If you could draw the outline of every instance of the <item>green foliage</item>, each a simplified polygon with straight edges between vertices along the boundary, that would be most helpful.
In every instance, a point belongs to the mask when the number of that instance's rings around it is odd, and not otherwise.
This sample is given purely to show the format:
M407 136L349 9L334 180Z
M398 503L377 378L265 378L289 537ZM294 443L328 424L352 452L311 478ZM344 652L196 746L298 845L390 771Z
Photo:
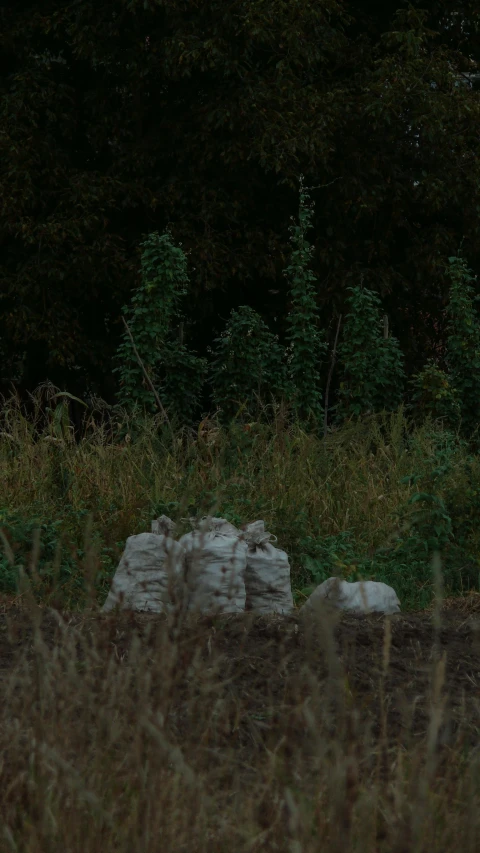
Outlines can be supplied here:
M290 246L283 226L289 217L298 174L326 177L316 212L315 256L311 268L321 285L322 312L330 319L344 295L345 276L353 261L377 275L376 290L386 281L397 307L414 315L414 334L403 328L402 348L421 352L426 333L423 317L435 315L447 288L441 252L452 254L464 232L473 257L479 253L480 235L476 229L480 162L476 155L480 105L476 93L455 85L454 74L474 51L473 25L454 40L455 21L446 26L441 8L431 12L429 20L420 9L396 10L395 4L367 11L361 2L348 7L334 0L288 2L247 0L241 4L169 3L155 9L143 1L67 4L59 0L40 0L33 11L22 3L12 4L0 33L5 62L0 82L0 203L3 251L0 260L0 336L10 363L7 380L16 375L24 351L24 381L29 388L38 381L37 372L68 388L77 368L108 395L112 358L119 344L116 319L136 282L138 243L142 236L175 221L175 240L189 246L196 260L186 321L197 321L196 338L203 354L215 335L212 319L238 305L238 291L253 293L252 305L268 323L275 315L283 331L288 309L282 292L274 301L268 291L279 278Z
M190 425L199 414L202 398L202 394L207 372L207 360L199 357L178 341L167 341L161 352L162 363L159 383L157 387L162 401L167 411L171 413L181 425Z
M30 433L19 406L7 416L0 435L0 464L9 508L21 506L23 510L3 512L0 527L14 553L13 561L0 547L2 557L0 580L4 591L16 591L19 565L29 567L34 529L40 526L43 549L40 554L41 581L37 589L39 599L51 603L61 565L61 600L80 607L85 602L83 524L86 506L96 517L96 545L101 562L95 585L105 591L128 535L150 529L151 519L165 513L181 524L189 517L210 514L225 517L238 526L262 517L289 556L293 586L300 604L309 587L336 573L350 580L375 579L391 584L399 594L404 609L428 605L432 596L431 553L441 550L447 595L478 587L480 559L480 460L470 455L467 441L435 425L409 431L402 410L394 416L377 418L374 430L370 419L338 429L326 441L306 433L300 424L288 424L276 419L266 424L231 423L222 428L213 417L213 431L179 432L164 441L157 436L155 417L146 418L139 442L114 443L102 430L82 441L82 446L51 441L50 426L37 438ZM56 545L64 535L64 548L56 563ZM390 518L386 517L385 498L390 506ZM52 519L60 519L51 530Z
M435 551L443 551L451 540L452 534L452 522L449 514L446 509L444 501L439 495L422 492L417 492L409 498L406 509L400 514L401 522L407 525L410 531L407 542L409 549L426 558L431 557ZM404 548L406 544L403 540L399 540Z
M6 594L21 593L20 568L34 585L37 596L45 599L52 594L61 599L62 606L75 608L85 600L85 577L81 569L85 553L82 542L75 540L66 528L85 519L89 513L85 509L77 512L74 518L71 510L60 519L54 521L35 511L28 515L4 508L0 510L0 592ZM90 545L98 548L100 563L93 582L98 589L103 588L112 572L112 550L102 546L101 537L94 531ZM39 531L39 553L34 572L30 569L35 531Z
M478 430L480 419L480 327L478 315L474 305L475 291L470 283L477 279L469 273L465 260L455 256L449 258L450 267L449 272L451 278L450 299L447 309L447 326L449 333L447 340L447 360L450 382L459 394L462 420L462 431L471 438Z
M350 581L357 580L358 568L356 548L351 531L347 530L338 534L326 536L318 539L311 536L305 536L299 540L298 547L303 572L301 579L306 583L300 591L305 594L310 594L315 587L330 577L337 575Z
M343 375L339 391L339 401L336 408L336 421L370 412L395 411L401 402L405 377L403 366L403 357L397 340L394 336L384 337L384 325L381 313L381 301L378 294L361 286L349 287L350 295L349 301L350 311L346 316L343 331L343 341L339 347L339 359Z
M225 332L214 341L217 345L211 371L211 380L213 388L213 401L227 421L234 417L243 406L249 415L258 417L261 403L282 397L288 397L293 410L300 420L318 427L323 416L322 397L320 379L320 367L327 348L322 332L318 328L318 313L315 288L316 276L307 268L314 250L305 240L305 233L311 226L313 203L309 204L309 193L303 184L303 176L300 176L299 224L290 228L293 248L291 262L284 271L284 276L290 280L290 293L291 309L287 317L287 349L283 350L260 316L250 307L242 306L237 310L233 310Z
M284 276L291 281L290 293L291 309L287 317L287 349L283 350L260 316L249 306L233 310L224 334L214 341L217 345L211 369L211 381L213 388L213 400L225 421L231 419L244 407L251 416L258 417L262 401L287 397L299 419L318 427L323 416L320 368L327 346L322 333L318 328L318 313L315 288L316 276L307 268L314 250L305 240L305 233L311 226L313 203L309 203L309 193L303 184L303 176L300 176L299 224L290 228L293 247L291 262L284 271Z
M464 462L465 480L460 478L459 461L463 459L467 448L466 443L451 431L433 428L430 433L423 431L422 441L431 444L431 453L423 456L423 464L419 469L403 478L401 484L415 486L415 492L391 514L396 534L371 556L349 530L333 536L322 537L304 536L299 538L291 555L302 567L297 576L297 599L300 604L316 585L335 574L349 581L370 580L384 581L395 589L402 603L402 609L425 607L431 602L433 593L432 555L440 551L445 594L457 595L478 587L480 576L480 536L477 532L478 508L480 504L480 470L476 458L470 457ZM421 449L414 432L408 442L408 451L421 459Z
M457 482L450 486L446 500L452 520L453 538L449 556L454 561L457 568L457 573L462 579L463 589L480 588L480 531L478 521L480 514L480 474L478 462L478 458L470 457L464 463L463 476L459 477Z
M450 266L448 271L451 279L450 296L447 312L447 329L448 333L446 352L447 372L440 369L431 358L425 367L411 382L415 388L412 398L412 408L417 417L428 415L437 420L442 420L448 428L461 429L462 434L472 440L477 432L480 418L480 325L475 303L479 297L475 295L475 289L470 283L477 279L471 275L464 259L453 255L449 260Z
M26 352L14 352L11 356L7 352L7 348L4 344L0 333L0 383L19 383L23 378L25 367L25 358Z
M372 580L384 582L394 588L401 602L402 610L422 608L430 604L432 596L432 574L429 560L414 547L415 543L410 540L403 544L388 548L372 557L368 556L356 541L351 531L347 530L337 534L319 538L305 537L297 544L302 568L295 594L296 603L301 605L317 586L330 577L337 576L350 582L365 580Z
M188 351L182 341L172 339L171 327L172 321L180 318L180 300L187 292L188 281L186 256L180 247L173 246L168 230L163 236L152 233L142 245L144 249L142 256L142 282L133 297L130 311L125 305L123 310L139 355L165 409L184 421L191 421L198 409L206 372L206 362ZM125 331L117 353L118 366L113 371L120 374L119 404L131 411L136 406L151 412L155 411L156 405L154 396L146 381L127 331Z
M290 298L292 306L287 318L287 328L286 339L288 343L287 353L288 377L292 387L292 396L291 403L301 421L311 421L314 426L319 426L323 417L323 412L320 370L322 359L325 355L327 346L322 333L318 327L318 311L316 303L315 276L308 266L314 250L306 241L305 234L312 224L313 203L309 203L309 192L303 185L303 176L300 176L299 224L290 227L293 249L291 262L284 272L284 276L290 280Z
M466 442L449 430L431 431L430 438L433 444L433 455L425 460L423 468L405 477L402 482L414 485L417 490L409 499L406 504L393 514L401 532L398 537L394 552L421 561L430 560L435 550L442 554L444 582L448 594L459 594L477 586L479 578L479 552L475 553L475 530L472 521L476 514L477 496L480 483L473 475L470 457L465 461L465 469L471 477L467 489L463 481L452 481L453 471L459 478L458 461L466 450ZM415 442L414 435L410 442L413 450Z
M424 420L428 415L434 420L441 421L446 427L455 429L460 426L461 408L458 389L452 386L451 378L447 373L439 368L434 359L429 359L424 369L411 380L409 384L413 385L412 402L409 407L413 410L414 416L419 420Z
M282 362L283 356L283 349L279 344L276 336L268 328L260 316L249 306L241 306L236 310L232 311L224 333L214 341L213 358L210 368L210 379L213 390L212 396L215 406L219 409L222 420L228 422L243 406L254 418L260 414L262 401L269 404L272 397L276 398L285 393L286 381L286 371Z

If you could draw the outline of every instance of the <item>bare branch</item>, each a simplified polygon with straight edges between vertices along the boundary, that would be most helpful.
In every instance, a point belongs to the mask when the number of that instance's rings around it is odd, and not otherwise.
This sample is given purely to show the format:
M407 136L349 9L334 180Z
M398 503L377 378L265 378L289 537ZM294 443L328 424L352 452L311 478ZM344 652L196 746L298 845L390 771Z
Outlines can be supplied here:
M342 317L342 313L339 316L332 355L325 393L324 418L324 438L327 434L327 422L328 412L329 392L332 375L336 358L336 352L337 344L340 328Z
M133 347L136 358L140 366L148 385L154 396L160 412L169 426L170 430L172 429L168 416L156 391L144 365L137 349L130 329L124 317L122 317L123 322Z

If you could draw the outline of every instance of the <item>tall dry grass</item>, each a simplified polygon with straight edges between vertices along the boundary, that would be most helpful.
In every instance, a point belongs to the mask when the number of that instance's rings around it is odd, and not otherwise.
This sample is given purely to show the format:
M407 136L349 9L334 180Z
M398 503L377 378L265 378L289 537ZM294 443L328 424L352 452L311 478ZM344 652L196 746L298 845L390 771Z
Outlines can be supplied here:
M380 415L349 424L323 438L308 434L297 424L289 423L288 412L278 407L268 423L236 424L223 428L214 417L205 419L197 431L162 432L158 417L144 421L131 438L124 423L121 441L103 427L92 423L78 444L65 428L63 433L51 418L35 429L35 418L27 419L15 394L4 403L0 436L0 512L13 510L25 519L54 520L66 541L71 566L80 565L88 514L96 537L103 596L128 535L150 529L151 518L164 512L179 522L179 533L189 528L183 520L192 515L219 514L240 525L261 518L290 556L294 588L298 591L310 583L305 564L306 543L350 533L358 554L374 556L379 548L389 546L408 534L408 522L400 515L411 497L426 487L424 479L433 478L436 495L452 497L456 507L472 492L472 481L480 490L480 469L478 457L470 458L467 449L434 424L412 427L402 409L392 415ZM459 564L474 561L480 552L479 532L470 523L465 561L461 555ZM416 566L410 569L401 594L411 596L405 606L421 606L427 602L414 592ZM402 583L403 574L395 578L393 551L390 563L386 562L381 579ZM37 421L41 414L39 402L35 400ZM73 606L76 593L70 593L69 605ZM356 570L343 564L342 572ZM423 575L418 588L426 585Z
M428 710L425 730L414 732L405 725L390 732L392 622L387 619L378 646L372 645L371 689L367 695L356 692L340 654L331 616L324 614L318 626L306 626L296 618L236 617L175 621L175 617L145 617L45 614L27 596L24 612L11 611L2 617L1 655L2 701L0 716L0 849L25 853L168 851L254 853L258 851L355 851L476 852L480 840L479 751L471 737L479 720L460 719L453 738L443 741L445 656L434 656L430 668L428 695L411 701L410 722L420 698Z
M394 530L395 512L417 488L406 475L427 473L439 466L438 435L429 424L410 433L403 413L347 426L323 440L306 434L279 410L268 424L222 428L213 419L195 433L159 437L158 424L152 419L133 440L118 442L97 426L78 444L44 425L36 435L14 398L4 407L0 447L0 477L4 510L61 519L66 540L83 542L81 555L72 550L72 571L86 580L81 614L65 609L66 593L58 599L50 568L40 570L41 544L38 535L22 571L18 598L0 611L0 850L25 852L225 853L348 851L410 853L476 853L480 842L478 715L473 651L465 678L470 698L456 697L450 713L447 683L456 664L442 634L441 611L437 606L427 649L427 614L401 628L403 616L351 628L324 612L318 622L307 623L298 616L263 618L250 615L198 619L178 612L162 617L97 614L110 577L94 586L107 547L121 551L127 535L147 529L160 504L179 518L211 511L247 522L261 516L291 557L294 588L303 582L299 536L325 537L351 528L365 549L377 549ZM447 463L441 485L445 492L462 489L467 451L445 439ZM5 535L7 556L15 570L18 555ZM431 582L442 595L438 570Z

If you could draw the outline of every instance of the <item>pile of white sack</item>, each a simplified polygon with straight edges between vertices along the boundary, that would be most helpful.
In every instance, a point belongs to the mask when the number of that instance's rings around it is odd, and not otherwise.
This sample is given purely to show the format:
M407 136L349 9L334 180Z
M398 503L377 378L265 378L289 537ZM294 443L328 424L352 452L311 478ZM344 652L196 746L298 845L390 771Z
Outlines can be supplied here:
M118 609L161 613L177 607L196 613L237 613L248 611L264 614L289 614L294 608L290 577L290 567L287 554L272 544L277 538L266 531L264 521L256 521L239 530L225 519L208 516L192 524L193 529L178 540L174 539L175 523L165 515L152 522L151 532L130 536L113 579L111 589L103 607L104 612ZM319 602L326 601L336 607L358 613L378 612L391 613L400 611L400 603L394 590L384 584L368 581L354 584L332 577L316 588L302 609L306 615L318 610Z
M173 538L175 525L168 517L162 516L152 522L152 532L130 536L112 582L112 586L103 608L104 613L115 608L161 613L179 604L189 611L235 613L251 610L261 613L289 613L294 609L290 579L290 567L287 554L272 544L276 537L266 531L263 520L248 525L241 531L224 519L206 516L178 541Z

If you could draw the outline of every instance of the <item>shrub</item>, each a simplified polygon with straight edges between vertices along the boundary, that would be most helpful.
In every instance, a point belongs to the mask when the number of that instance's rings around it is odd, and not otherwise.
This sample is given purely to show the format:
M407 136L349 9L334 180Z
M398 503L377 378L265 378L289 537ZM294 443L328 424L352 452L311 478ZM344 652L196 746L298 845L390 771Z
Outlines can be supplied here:
M280 397L285 393L286 381L286 371L283 361L284 352L275 335L270 331L260 316L249 306L241 306L236 310L232 311L224 333L215 340L214 357L210 367L210 379L213 390L213 401L220 411L221 420L226 421L232 419L243 406L253 417L258 417L262 400L266 401L272 397Z
M187 291L188 279L186 266L188 261L182 249L173 245L167 230L164 235L150 234L142 246L142 282L133 297L130 309L123 307L136 348L148 374L166 410L183 421L192 421L199 407L207 368L206 360L189 352L183 343L171 333L171 322L180 317L180 301ZM155 400L136 357L129 335L125 330L122 342L118 349L116 359L119 365L113 370L120 375L119 404L129 412L138 407L151 413L155 408Z
M339 359L344 375L339 388L335 419L337 423L349 417L368 413L389 412L395 411L402 401L405 376L403 365L403 358L397 339L392 336L384 337L384 324L380 310L381 302L378 294L362 286L349 287L350 295L349 301L350 311L346 316L343 331L343 340L339 348Z
M75 608L84 606L86 593L85 578L82 568L86 555L85 546L71 530L71 526L88 519L89 513L85 508L75 513L70 506L64 513L62 519L54 520L35 510L31 514L0 507L0 593L17 594L21 591L21 572L25 573L30 579L40 600L49 600L52 595L61 598L62 606ZM113 566L111 550L104 545L98 530L92 531L90 544L98 551L100 560L94 571L93 583L98 591L106 585ZM38 551L37 558L33 561L36 546ZM30 567L35 561L35 573ZM39 537L35 547L35 535Z
M434 420L440 421L448 428L456 429L460 426L461 412L460 397L458 389L452 386L451 378L447 373L439 368L434 359L429 359L424 369L409 382L413 387L412 402L408 408L412 409L415 416L423 420L429 416Z
M475 298L473 287L468 283L477 280L470 273L464 260L455 256L449 258L450 267L449 272L452 282L450 290L450 300L447 309L447 326L449 333L447 340L447 353L446 357L451 385L459 393L462 421L462 433L471 438L477 430L480 417L480 329L474 304Z

